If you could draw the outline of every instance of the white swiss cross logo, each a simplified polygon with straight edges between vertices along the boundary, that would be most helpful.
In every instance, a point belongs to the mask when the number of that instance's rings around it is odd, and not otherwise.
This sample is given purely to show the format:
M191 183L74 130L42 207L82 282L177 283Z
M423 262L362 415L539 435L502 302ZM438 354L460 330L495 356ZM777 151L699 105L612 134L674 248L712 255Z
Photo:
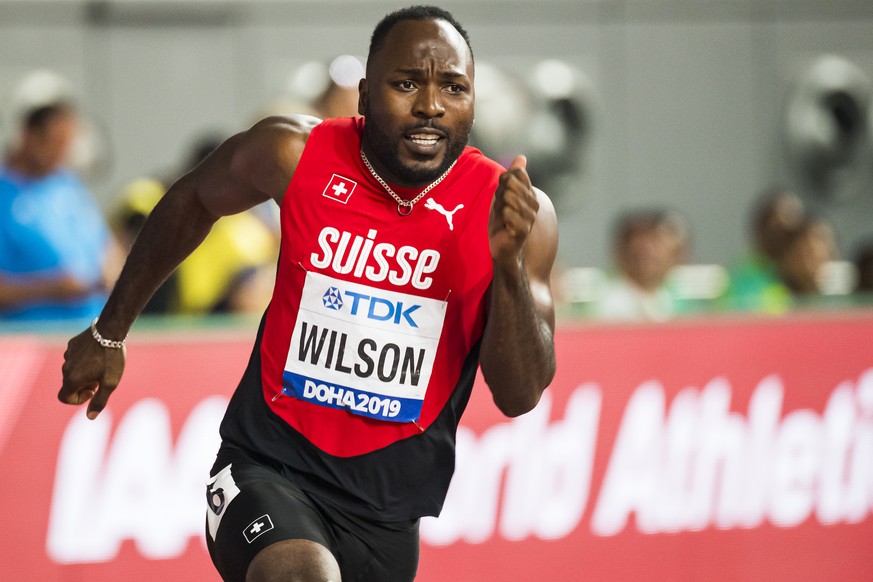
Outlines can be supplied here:
M323 193L323 196L340 202L344 204L348 203L348 201L357 185L355 181L336 174L333 174Z
M248 543L250 544L261 535L273 529L274 527L269 515L265 514L252 522L244 529L243 533Z

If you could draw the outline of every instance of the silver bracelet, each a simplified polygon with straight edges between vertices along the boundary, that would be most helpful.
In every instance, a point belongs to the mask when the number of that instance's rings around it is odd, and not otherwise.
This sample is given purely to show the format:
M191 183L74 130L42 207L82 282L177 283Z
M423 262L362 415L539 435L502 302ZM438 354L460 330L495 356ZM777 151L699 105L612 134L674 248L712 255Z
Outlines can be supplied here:
M91 324L90 328L92 336L102 347L107 348L119 349L124 348L127 337L121 340L111 340L103 337L96 328L96 324L99 318L95 318Z

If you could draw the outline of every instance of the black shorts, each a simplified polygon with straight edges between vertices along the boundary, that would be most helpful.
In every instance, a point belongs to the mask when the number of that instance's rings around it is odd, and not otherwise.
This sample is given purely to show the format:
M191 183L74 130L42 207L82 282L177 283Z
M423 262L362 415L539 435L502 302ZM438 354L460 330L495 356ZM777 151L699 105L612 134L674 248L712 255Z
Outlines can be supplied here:
M339 563L343 582L359 582L410 581L414 579L419 559L419 521L380 523L358 517L336 508L309 492L301 491L290 478L268 463L257 461L239 449L222 446L207 485L207 546L213 562L225 581L244 581L248 565L261 550L274 543L289 539L304 539L316 542L330 550Z

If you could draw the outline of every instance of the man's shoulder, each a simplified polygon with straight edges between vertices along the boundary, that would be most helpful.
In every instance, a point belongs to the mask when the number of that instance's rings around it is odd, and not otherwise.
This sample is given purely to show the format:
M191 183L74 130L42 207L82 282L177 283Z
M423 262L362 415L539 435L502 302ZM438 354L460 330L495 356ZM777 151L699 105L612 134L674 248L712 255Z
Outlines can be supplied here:
M322 124L324 120L305 114L291 114L289 115L276 115L263 118L256 123L247 131L240 134L234 138L241 138L243 144L247 144L255 150L260 149L268 150L280 144L286 143L290 140L305 143L314 129Z
M56 195L68 197L73 196L81 196L87 198L91 196L90 190L76 173L66 167L61 167L43 176L35 178L26 177L6 168L0 168L0 195L6 198L12 198L26 195L39 197Z

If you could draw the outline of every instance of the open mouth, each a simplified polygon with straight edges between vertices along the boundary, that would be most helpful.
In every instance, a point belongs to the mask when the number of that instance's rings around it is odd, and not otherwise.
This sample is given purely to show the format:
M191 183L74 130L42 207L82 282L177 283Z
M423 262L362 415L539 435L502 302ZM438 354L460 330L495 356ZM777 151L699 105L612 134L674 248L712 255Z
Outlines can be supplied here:
M435 146L441 138L434 136L423 136L413 135L415 136L410 136L410 140L417 145L426 146Z
M432 155L437 152L445 139L444 135L432 130L428 131L418 130L414 130L405 136L406 142L413 152L420 155Z

